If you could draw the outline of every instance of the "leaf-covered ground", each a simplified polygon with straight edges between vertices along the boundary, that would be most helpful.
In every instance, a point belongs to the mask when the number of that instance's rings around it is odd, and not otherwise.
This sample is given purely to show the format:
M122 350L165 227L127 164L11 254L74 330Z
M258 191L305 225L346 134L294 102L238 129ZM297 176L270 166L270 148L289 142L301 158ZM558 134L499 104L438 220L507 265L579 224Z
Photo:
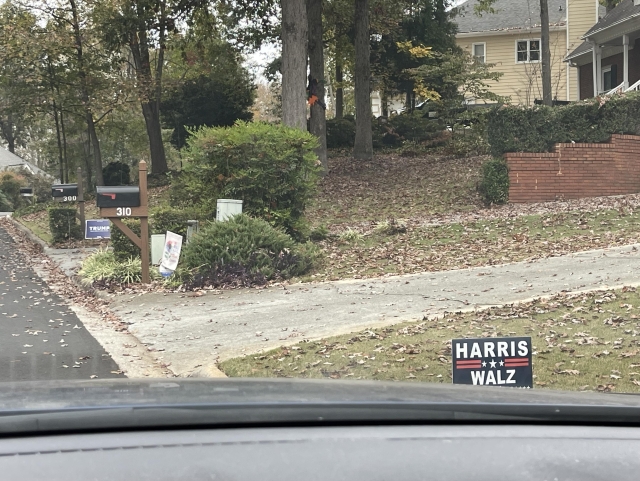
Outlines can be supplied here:
M358 162L349 157L334 157L329 159L329 173L322 181L317 199L307 213L310 222L315 225L325 224L338 231L341 226L353 226L359 223L384 220L390 217L403 218L431 217L446 214L475 211L483 206L475 187L480 179L480 168L486 157L475 157L455 159L438 156L402 157L396 154L376 155L372 162Z
M484 207L475 189L484 157L454 159L436 156L408 158L386 155L369 164L358 163L346 158L335 158L330 161L331 172L323 181L318 200L308 215L314 226L325 225L330 235L320 243L325 254L324 264L308 280L330 280L435 271L527 260L632 243L640 242L640 195L597 198L543 203Z
M574 296L559 296L553 299L465 314L451 313L441 319L407 323L285 347L261 354L228 360L219 365L229 377L289 377L410 381L451 383L451 338L531 336L533 341L533 366L535 387L571 390L587 390L623 392L640 392L640 295L633 287L621 290L591 293Z

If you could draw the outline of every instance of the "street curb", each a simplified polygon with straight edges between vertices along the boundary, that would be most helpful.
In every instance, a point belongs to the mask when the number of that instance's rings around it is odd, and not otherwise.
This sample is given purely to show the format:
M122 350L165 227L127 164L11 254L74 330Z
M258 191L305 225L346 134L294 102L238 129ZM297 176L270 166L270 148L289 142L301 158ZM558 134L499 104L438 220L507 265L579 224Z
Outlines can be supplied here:
M54 260L47 254L46 250L51 247L48 244L38 237L24 225L12 217L8 217L16 228L26 235L28 239L38 246L40 250L52 263L56 264ZM77 287L88 293L90 293L101 299L106 301L110 300L109 296L100 290L85 285L75 276L67 276Z
M16 228L25 234L32 242L40 247L40 250L43 254L48 246L43 240L38 237L24 225L11 216L8 216L8 218Z
M210 365L204 366L200 368L186 376L190 378L227 378L228 376L219 369L217 364L212 364Z

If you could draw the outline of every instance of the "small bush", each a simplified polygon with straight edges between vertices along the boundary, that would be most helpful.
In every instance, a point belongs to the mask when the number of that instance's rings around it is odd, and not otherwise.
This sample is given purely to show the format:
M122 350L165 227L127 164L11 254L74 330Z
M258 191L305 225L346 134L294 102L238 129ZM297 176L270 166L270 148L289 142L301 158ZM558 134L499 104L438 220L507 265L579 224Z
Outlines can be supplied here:
M399 222L394 218L388 220L377 223L373 230L376 234L387 235L395 235L401 233L406 233L407 229L406 224Z
M152 230L153 234L164 234L168 231L181 235L186 241L187 227L188 229L187 220L197 220L202 221L213 217L206 214L198 207L191 207L179 209L165 206L152 210L150 214Z
M100 250L85 259L82 264L78 274L84 284L90 285L97 281L108 279L112 279L115 275L116 267L116 261L113 251Z
M411 113L406 113L394 116L389 119L389 125L398 136L405 140L419 142L431 140L437 136L443 129L441 122L437 120L433 120L423 117L423 112L416 110ZM389 138L385 143L389 144Z
M113 249L115 259L119 262L125 262L132 258L140 258L140 249L116 226L112 224L111 233L111 245ZM139 236L141 232L140 221L135 219L122 219L125 225L129 227L135 234Z
M351 118L345 118L337 119L327 119L326 124L327 148L333 149L334 148L353 148L355 140L355 121Z
M130 172L130 166L124 162L116 161L117 162L112 162L103 167L103 177L105 185L110 186L127 185L131 183Z
M329 231L327 227L323 224L311 230L309 237L311 241L320 241L324 240L328 237L329 233Z
M0 189L0 212L9 212L13 211L13 205L2 191Z
M205 211L214 212L218 198L243 199L243 210L246 214L264 219L274 226L281 227L289 234L297 238L304 238L306 225L303 216L305 209L315 192L320 166L314 151L317 145L317 139L309 133L281 125L240 122L229 128L202 128L190 137L188 147L184 153L185 164L181 177L173 185L170 193L173 205L189 206L200 205Z
M130 258L124 261L117 260L113 251L99 250L84 260L78 274L84 284L89 285L96 283L104 285L108 285L112 283L119 284L131 284L141 282L142 274L141 261L139 257L135 258ZM158 278L159 276L155 269L151 269L150 274L153 278Z
M82 227L77 220L76 215L76 210L72 208L52 207L48 209L49 225L54 244L72 239L83 239L83 234Z
M361 241L363 238L363 234L357 231L350 228L348 228L337 236L341 242L349 243L354 242Z
M34 174L22 168L21 176L23 177L23 184L32 187L36 203L48 203L51 199L51 188L52 182L51 178L41 175Z
M10 210L18 209L25 203L24 198L20 196L20 188L24 186L23 178L12 172L2 172L0 175L0 190L8 200L13 209Z
M303 274L309 269L314 260L309 246L297 247L292 238L280 229L274 228L264 220L252 218L245 215L238 215L227 221L211 223L199 231L183 249L184 268L195 270L201 275L217 275L227 272L221 267L227 265L241 268L246 275L261 275L266 280L290 277Z
M482 179L479 186L479 191L486 205L497 204L502 204L508 202L509 183L508 168L506 162L501 159L493 159L484 164L482 170Z
M43 203L37 203L25 206L24 206L14 211L13 216L17 218L44 211L53 206Z

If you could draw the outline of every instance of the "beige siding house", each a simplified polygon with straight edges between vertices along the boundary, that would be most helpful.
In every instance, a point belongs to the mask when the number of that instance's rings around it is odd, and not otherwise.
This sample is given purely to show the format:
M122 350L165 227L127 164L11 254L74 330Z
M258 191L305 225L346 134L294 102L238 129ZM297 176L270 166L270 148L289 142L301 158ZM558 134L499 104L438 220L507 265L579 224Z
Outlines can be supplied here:
M479 17L474 10L477 0L469 0L460 6L456 19L458 25L457 44L481 61L495 65L493 69L502 73L502 77L492 85L492 92L511 98L512 103L531 105L537 99L542 99L540 48L540 13L538 0L497 0L493 5L494 13L484 13ZM551 65L553 98L562 101L572 101L580 98L577 70L565 61L565 57L583 43L582 36L606 13L596 0L549 0Z

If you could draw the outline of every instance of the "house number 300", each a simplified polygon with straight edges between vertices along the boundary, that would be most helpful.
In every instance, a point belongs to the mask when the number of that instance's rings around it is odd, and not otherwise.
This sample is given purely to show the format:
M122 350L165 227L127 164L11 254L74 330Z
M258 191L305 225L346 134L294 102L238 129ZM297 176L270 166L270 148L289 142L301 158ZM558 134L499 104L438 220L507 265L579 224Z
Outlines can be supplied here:
M116 209L116 215L119 216L131 216L132 212L130 207L119 207L117 208Z

